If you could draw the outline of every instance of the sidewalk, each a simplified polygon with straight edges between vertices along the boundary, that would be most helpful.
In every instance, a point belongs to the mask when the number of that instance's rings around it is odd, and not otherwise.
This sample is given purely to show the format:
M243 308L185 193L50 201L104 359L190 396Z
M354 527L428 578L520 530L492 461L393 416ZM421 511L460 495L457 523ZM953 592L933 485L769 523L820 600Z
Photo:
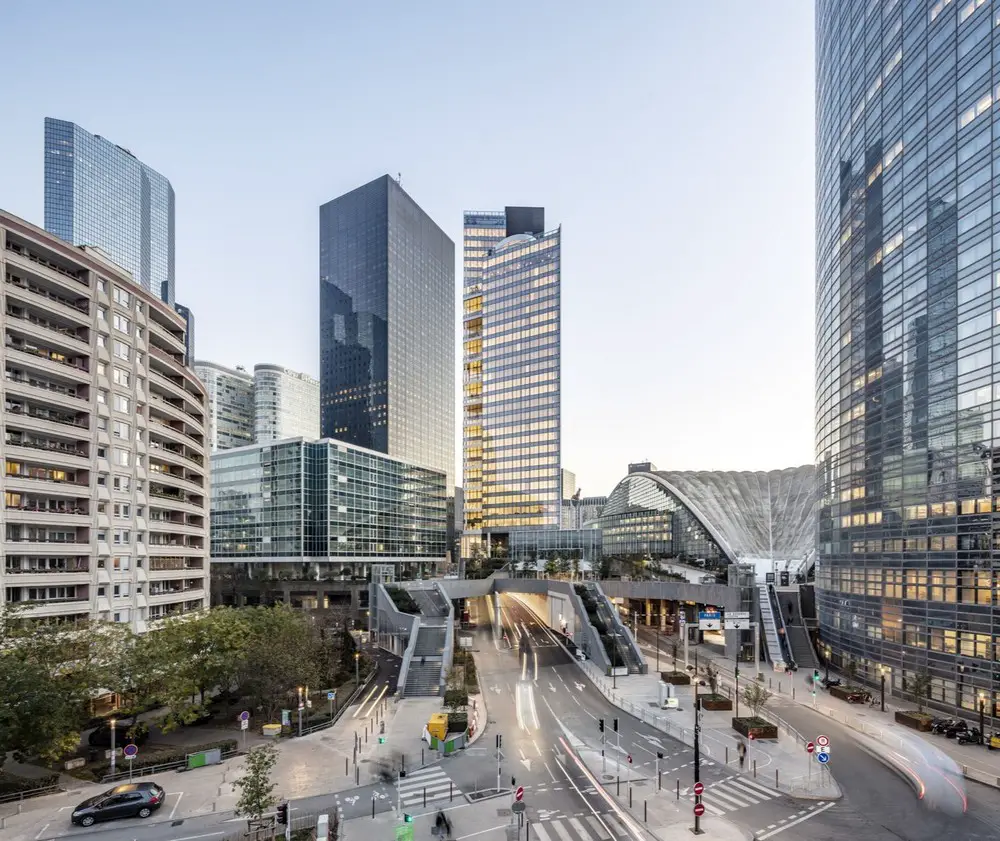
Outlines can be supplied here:
M984 747L973 745L959 745L955 740L927 733L922 733L894 722L895 711L916 709L916 704L900 701L887 695L884 714L879 705L875 706L852 704L833 697L822 686L818 689L814 700L809 683L810 672L801 671L791 676L765 671L768 688L781 703L792 703L811 708L855 731L897 749L903 741L919 738L953 759L961 768L965 778L1000 789L1000 751L989 751ZM700 661L712 660L727 683L732 683L733 663L707 651L704 646L698 646ZM660 645L660 663L670 662L670 655ZM644 640L640 643L644 650L655 651L655 647ZM741 680L750 665L744 663L741 667ZM771 711L770 717L780 720L780 715ZM830 670L831 677L842 677L836 671ZM694 663L693 646L688 657ZM879 697L879 690L871 690L874 696ZM761 663L761 669L769 669L766 663Z

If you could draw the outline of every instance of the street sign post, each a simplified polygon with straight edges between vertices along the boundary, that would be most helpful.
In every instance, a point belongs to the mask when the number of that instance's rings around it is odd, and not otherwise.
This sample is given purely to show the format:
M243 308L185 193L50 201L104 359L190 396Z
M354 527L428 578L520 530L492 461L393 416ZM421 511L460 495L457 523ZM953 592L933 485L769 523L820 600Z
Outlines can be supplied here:
M526 808L526 804L520 800L513 803L510 810L512 814L516 815L524 812Z
M829 746L830 742L829 738L825 735L819 735L815 740L817 745L822 748Z
M701 803L696 803L693 810L696 817L700 817L704 814L705 810L705 806Z
M704 791L704 784L700 782L696 782L693 787L693 792L695 795L700 797Z
M132 782L132 761L138 753L138 747L134 744L129 743L123 749L123 754L129 761L129 782Z
M698 624L699 630L703 631L708 630L717 631L721 629L721 613L716 610L699 611L699 620Z
M243 748L245 753L247 746L247 732L249 724L250 715L249 711L244 710L240 712L238 717L240 722L240 728L243 734Z
M523 786L519 786L515 792L515 801L522 801L524 794L524 790Z
M813 742L808 742L806 745L806 751L809 753L813 753L815 749L815 746Z
M828 752L822 751L816 754L817 759L820 763L825 765L829 762L830 756Z
M330 707L330 717L332 722L335 712L335 707L334 707L336 696L336 690L331 690L327 692L327 699L329 703Z

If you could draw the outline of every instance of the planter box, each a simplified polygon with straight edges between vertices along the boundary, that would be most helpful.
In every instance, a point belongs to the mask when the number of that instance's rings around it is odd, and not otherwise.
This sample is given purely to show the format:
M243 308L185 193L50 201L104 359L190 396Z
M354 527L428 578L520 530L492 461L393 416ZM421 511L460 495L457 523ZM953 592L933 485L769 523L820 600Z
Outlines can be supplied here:
M661 672L661 680L666 683L674 685L690 685L691 681L691 677L689 675L679 672Z
M931 715L914 711L896 711L894 716L895 722L922 732L930 732L933 718Z
M778 736L777 726L770 723L757 719L742 718L732 717L732 728L745 737L753 735L754 739L765 739L776 740Z
M854 693L857 690L841 685L839 686L833 686L829 688L831 696L841 700L847 701L850 695Z
M733 709L733 702L724 696L716 695L707 695L703 696L699 696L700 703L703 710L712 711L729 711Z

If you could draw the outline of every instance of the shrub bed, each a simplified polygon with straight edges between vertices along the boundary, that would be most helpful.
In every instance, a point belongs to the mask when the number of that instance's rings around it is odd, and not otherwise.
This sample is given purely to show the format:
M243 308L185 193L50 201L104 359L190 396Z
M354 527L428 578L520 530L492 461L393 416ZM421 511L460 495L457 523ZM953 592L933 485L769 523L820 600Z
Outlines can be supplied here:
M930 714L913 711L895 711L894 718L896 722L916 730L928 733L931 729L933 718Z
M703 709L710 711L728 711L733 709L733 702L725 696L716 694L699 695L699 700Z
M421 610L409 592L403 588L397 587L386 586L386 590L396 607L401 612L411 614L419 614Z
M236 751L238 743L235 738L198 745L182 746L170 749L140 753L132 763L133 770L177 762L185 762L189 754L220 748L223 752ZM103 762L87 770L98 781L110 773L110 762ZM128 761L120 758L116 763L116 771L128 771Z
M0 771L0 796L15 794L31 791L36 789L52 787L58 784L59 776L55 774L37 778L28 778Z
M666 683L674 685L691 685L691 676L681 672L661 672L661 680Z
M778 736L777 726L764 719L745 717L732 717L732 728L745 737L753 736L756 739L769 739L776 740Z

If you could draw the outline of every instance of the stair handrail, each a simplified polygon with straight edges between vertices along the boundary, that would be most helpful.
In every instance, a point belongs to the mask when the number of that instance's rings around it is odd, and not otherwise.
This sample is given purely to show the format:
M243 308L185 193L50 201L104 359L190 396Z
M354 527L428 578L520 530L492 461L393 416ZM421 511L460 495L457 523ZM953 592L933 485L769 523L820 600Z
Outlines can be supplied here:
M775 625L778 632L778 641L784 658L786 663L791 666L795 665L788 639L787 628L777 597L777 593L774 584L767 584L768 598L772 613L775 618Z

